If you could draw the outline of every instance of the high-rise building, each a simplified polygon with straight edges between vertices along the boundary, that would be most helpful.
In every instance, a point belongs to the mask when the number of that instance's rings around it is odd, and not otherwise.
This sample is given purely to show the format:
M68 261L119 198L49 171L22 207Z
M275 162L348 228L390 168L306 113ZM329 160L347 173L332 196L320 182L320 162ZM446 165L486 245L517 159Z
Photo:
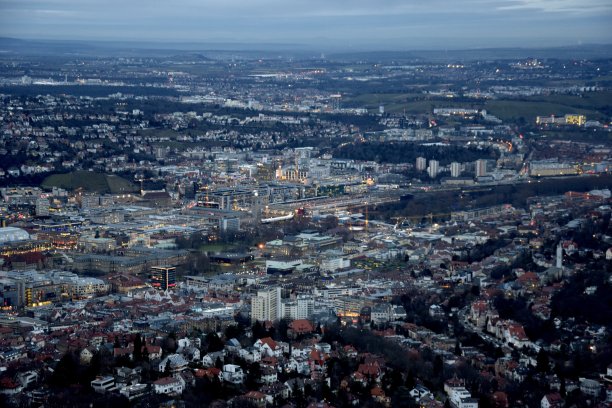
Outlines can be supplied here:
M422 157L417 157L416 162L416 170L419 171L423 171L425 170L427 165L427 161L426 158Z
M48 199L46 198L38 198L36 201L36 205L35 209L36 213L36 216L49 216L49 211L50 203Z
M176 268L169 266L153 266L151 269L151 282L152 286L158 289L163 290L167 290L176 286Z
M430 160L429 162L428 173L431 178L436 178L438 174L439 170L439 162L436 160Z
M310 295L299 295L294 299L289 299L282 301L282 317L292 319L292 320L299 319L308 319L312 316L314 309L314 298Z
M282 318L281 311L281 287L275 287L257 291L257 296L253 297L251 301L251 319L253 322L258 321L274 321Z
M461 174L461 164L457 162L452 162L450 166L450 169L451 177L459 177Z
M487 161L483 159L480 159L475 161L475 169L476 177L481 177L486 176L487 172Z
M563 266L563 248L561 244L559 243L556 250L556 268L557 268L561 269Z

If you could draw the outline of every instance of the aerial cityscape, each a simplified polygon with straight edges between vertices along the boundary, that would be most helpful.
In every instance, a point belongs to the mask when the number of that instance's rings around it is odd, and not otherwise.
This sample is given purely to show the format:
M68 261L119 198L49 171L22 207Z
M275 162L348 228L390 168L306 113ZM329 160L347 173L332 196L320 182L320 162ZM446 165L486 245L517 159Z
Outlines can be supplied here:
M379 9L360 0L344 11L341 2L296 2L292 7L265 0L258 7L235 0L203 12L195 2L183 0L184 11L153 1L138 20L140 2L125 5L124 13L85 3L43 0L0 4L0 197L0 407L407 407L411 408L612 407L612 31L601 22L612 16L612 6L604 1L506 1L488 10L477 0L459 4L441 0L409 10L402 2L383 1ZM448 22L434 20L437 6L443 9ZM411 25L421 18L425 27L420 36ZM514 34L511 27L523 24L526 31ZM519 19L531 12L533 26Z

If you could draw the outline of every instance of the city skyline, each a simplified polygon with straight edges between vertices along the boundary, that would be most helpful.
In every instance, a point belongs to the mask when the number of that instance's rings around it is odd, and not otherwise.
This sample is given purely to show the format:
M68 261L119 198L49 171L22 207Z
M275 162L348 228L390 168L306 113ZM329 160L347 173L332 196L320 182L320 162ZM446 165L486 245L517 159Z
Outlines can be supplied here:
M608 22L612 14L612 4L602 0L519 0L497 1L471 0L460 3L438 0L423 5L390 0L374 5L364 1L348 2L299 1L283 2L268 0L255 3L236 1L219 3L206 1L196 2L185 0L173 4L158 1L121 3L114 0L101 4L68 0L46 0L22 2L6 0L0 4L0 36L29 39L123 41L172 43L185 42L199 43L290 44L304 48L369 50L380 49L440 49L498 47L531 47L610 43L612 35Z

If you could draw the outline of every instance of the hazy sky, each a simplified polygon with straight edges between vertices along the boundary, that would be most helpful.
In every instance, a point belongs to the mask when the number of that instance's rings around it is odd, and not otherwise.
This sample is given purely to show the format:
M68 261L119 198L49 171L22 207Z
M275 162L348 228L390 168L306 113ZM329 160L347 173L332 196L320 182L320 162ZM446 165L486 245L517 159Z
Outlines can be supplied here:
M48 39L78 39L183 42L201 42L294 43L317 47L337 47L363 49L473 48L479 47L569 45L585 43L612 43L612 0L334 0L54 0L0 0L0 37Z

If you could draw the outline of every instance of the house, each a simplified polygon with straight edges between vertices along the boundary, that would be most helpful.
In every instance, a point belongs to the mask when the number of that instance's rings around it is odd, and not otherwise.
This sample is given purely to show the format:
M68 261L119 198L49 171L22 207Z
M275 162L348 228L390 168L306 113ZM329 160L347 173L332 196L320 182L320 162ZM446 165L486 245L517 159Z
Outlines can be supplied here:
M145 384L136 384L132 385L126 386L120 389L119 393L125 397L130 401L137 399L149 394L150 390L149 389L149 385Z
M377 386L375 386L370 390L370 394L375 401L383 405L384 406L390 406L391 400L390 398L386 396L384 391L381 387Z
M212 367L217 365L217 361L220 361L222 364L225 360L225 353L222 349L221 351L209 353L202 358L202 364L206 367Z
M279 357L282 355L282 349L280 345L270 337L259 339L254 343L254 347L260 351L262 355L265 355Z
M564 401L560 395L559 393L552 393L545 395L542 399L540 405L541 408L559 408L563 407L564 403Z
M481 301L476 301L471 304L469 318L477 327L482 328L485 326L486 322L487 313L489 310L488 302L483 300L479 300Z
M39 376L38 372L33 370L32 370L18 374L18 378L22 386L25 388L34 383L38 380Z
M347 358L352 359L357 357L358 353L354 346L350 345L346 345L348 346L344 346L343 352Z
M249 362L257 362L261 361L261 351L258 349L254 347L248 347L250 348L241 349L238 351L238 355L246 361Z
M186 370L179 373L177 378L182 379L183 383L187 386L193 387L196 385L196 381L195 376L191 371L187 370Z
M430 395L426 395L417 401L419 408L444 408L444 404L441 402L436 400L433 396Z
M357 371L355 371L352 375L351 373L351 378L353 381L362 385L366 385L368 382L368 378L364 375L361 373Z
M143 347L143 353L145 353L144 350L146 347L146 354L148 354L149 360L153 360L160 359L162 355L162 350L160 346L152 345L146 345L144 346Z
M177 373L187 369L188 365L188 361L180 354L171 354L160 361L158 365L158 371L161 373L167 371L171 373Z
M469 391L465 387L461 386L458 387L454 386L445 387L451 404L452 405L457 408L471 408L471 395ZM477 400L476 402L476 408L478 407Z
M405 309L403 305L394 305L396 306L392 306L392 311L391 316L392 320L402 320L406 318L407 314Z
M237 365L231 364L224 364L222 371L222 377L224 381L234 384L243 384L245 376L243 371L241 367Z
M187 361L195 361L200 360L200 351L197 347L193 346L190 345L183 348L181 348L176 352L181 354Z
M580 386L580 390L584 395L592 397L597 397L600 395L602 387L599 381L585 378L579 378Z
M517 323L511 322L506 322L502 330L501 335L504 340L518 348L521 348L529 343L529 340L526 334L522 325Z
M239 351L242 347L239 341L235 338L232 338L227 341L225 345L225 349L230 353L235 353Z
M364 363L359 365L357 371L369 379L373 379L379 381L382 377L382 369L378 362L374 361L375 362Z
M433 395L429 389L424 386L420 384L417 384L409 393L409 394L413 399L418 400L419 400L426 396L431 396Z
M9 395L15 395L19 394L23 391L24 387L20 384L9 377L2 377L0 380L0 394Z
M304 357L299 357L293 358L292 356L285 365L285 372L294 372L298 374L306 376L310 375L310 368L309 361Z
M91 347L87 347L80 351L79 357L81 364L85 365L89 365L95 353L95 352Z
M314 348L313 348L310 353L308 358L311 375L312 378L319 377L326 371L325 357L322 352Z
M178 395L182 394L184 389L184 385L181 379L172 377L163 377L153 382L154 390L155 394Z
M495 392L494 392L491 399L492 399L492 404L494 408L509 408L509 406L508 397L506 393L501 391L497 391Z
M476 398L468 397L466 398L461 398L456 406L458 408L478 408L479 404L478 403L478 399Z
M376 324L387 322L391 320L392 311L392 307L389 303L374 305L371 310L371 321Z
M289 388L287 385L279 383L273 383L275 384L265 385L259 391L265 394L267 403L274 405L275 401L288 399L289 395Z
M196 369L194 372L195 377L200 378L207 378L211 380L215 378L221 380L223 379L222 372L219 368L213 367L205 369Z
M323 353L323 354L328 355L331 353L331 345L328 343L322 342L315 344L315 348Z
M141 381L141 376L142 368L140 367L133 368L125 367L116 367L115 370L115 376L117 387L123 386L127 386L137 384Z
M276 369L272 367L266 366L267 367L262 367L260 381L265 384L270 384L274 383L278 380L277 371Z
M296 344L292 346L291 352L291 356L294 357L308 357L312 347L309 345L305 343L301 344Z
M260 408L264 408L266 405L266 396L264 393L257 391L250 391L244 395L245 399L251 404L255 406Z
M289 333L288 331L289 336L294 337L312 333L316 330L310 321L305 319L297 319L299 320L294 320L288 324Z

